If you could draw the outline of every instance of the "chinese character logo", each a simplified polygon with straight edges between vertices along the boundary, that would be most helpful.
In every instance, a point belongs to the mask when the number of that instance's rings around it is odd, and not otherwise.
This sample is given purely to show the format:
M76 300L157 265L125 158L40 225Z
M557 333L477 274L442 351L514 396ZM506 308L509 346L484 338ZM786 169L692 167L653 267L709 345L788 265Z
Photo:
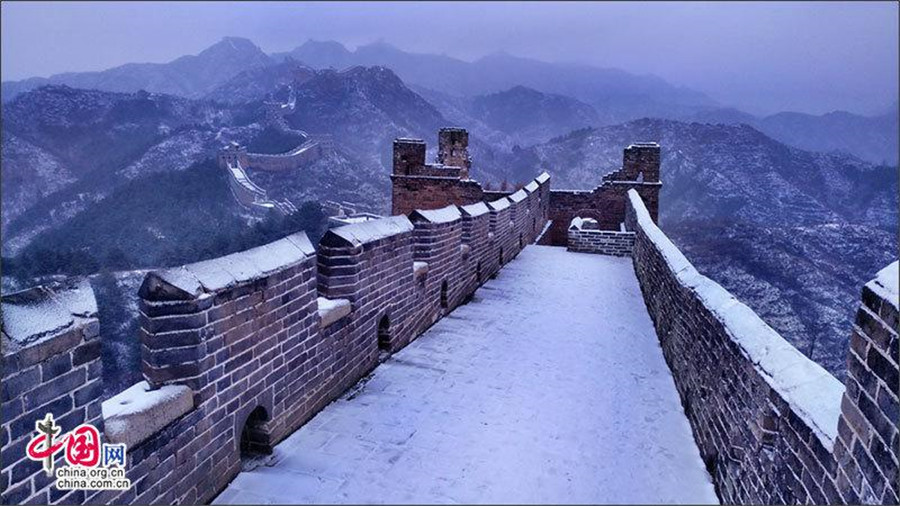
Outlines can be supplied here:
M43 467L48 476L53 474L54 466L54 456L65 446L65 460L70 466L95 467L101 462L101 447L99 431L91 424L81 424L73 430L60 436L61 428L55 424L52 414L48 413L43 420L39 420L35 424L38 435L31 440L26 449L27 456L32 460L43 462ZM104 465L108 462L115 462L124 468L126 448L124 444L115 445L102 444Z

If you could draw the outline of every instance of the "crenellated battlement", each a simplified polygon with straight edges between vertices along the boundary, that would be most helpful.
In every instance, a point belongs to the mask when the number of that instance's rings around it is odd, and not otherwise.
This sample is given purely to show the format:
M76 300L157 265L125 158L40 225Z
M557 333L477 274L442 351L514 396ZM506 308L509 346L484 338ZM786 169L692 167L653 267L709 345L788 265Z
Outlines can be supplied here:
M22 345L7 344L6 330L17 328L8 308L16 299L4 299L4 433L10 434L2 452L19 456L2 496L4 503L23 501L54 502L64 495L56 491L37 465L24 458L23 445L32 436L34 420L49 410L68 428L87 419L106 429L104 440L129 443L128 477L135 486L124 492L71 493L63 498L70 503L200 503L212 500L240 470L242 459L265 453L374 368L385 355L401 349L466 299L501 268L500 254L508 261L535 238L547 219L543 202L549 191L548 176L531 186L533 191L499 203L425 210L328 229L316 248L302 232L260 247L211 260L147 273L139 292L143 382L104 402L100 415L99 341L95 310L78 326L71 322L41 331L40 343L21 338ZM48 375L61 352L78 370L78 381ZM7 392L30 389L18 411L9 411ZM87 366L81 347L91 348ZM85 283L79 288L87 298L91 288ZM129 403L143 408L127 410ZM43 312L45 304L32 309Z

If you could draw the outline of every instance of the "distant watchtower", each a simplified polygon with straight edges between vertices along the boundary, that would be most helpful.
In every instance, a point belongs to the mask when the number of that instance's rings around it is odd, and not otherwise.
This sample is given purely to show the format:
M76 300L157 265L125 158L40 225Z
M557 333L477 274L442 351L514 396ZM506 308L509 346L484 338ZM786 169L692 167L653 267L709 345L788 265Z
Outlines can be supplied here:
M426 152L426 145L424 140L408 138L396 138L393 143L393 174L407 176L418 175L418 169L425 166Z
M468 179L471 162L468 151L468 134L467 130L460 128L442 128L439 132L439 146L437 158L438 163L448 166L461 167L460 176L461 179Z
M423 140L410 138L396 138L393 144L392 193L392 214L407 214L416 209L436 209L451 204L464 205L482 201L483 192L479 184L469 179L469 170L471 162L468 152L468 132L461 128L442 128L438 135L439 142L437 163L426 163L426 145Z
M240 166L246 168L248 165L248 157L247 148L233 141L227 144L218 154L218 163L220 167L224 169L230 166Z

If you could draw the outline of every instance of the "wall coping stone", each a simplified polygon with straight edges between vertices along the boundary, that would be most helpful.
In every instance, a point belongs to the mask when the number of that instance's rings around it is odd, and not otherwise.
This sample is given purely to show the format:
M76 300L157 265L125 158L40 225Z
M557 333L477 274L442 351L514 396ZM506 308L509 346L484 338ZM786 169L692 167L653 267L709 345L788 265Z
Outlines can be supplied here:
M452 204L442 208L430 210L414 210L409 216L410 221L415 222L424 221L435 224L448 223L458 220L461 216L459 208L455 205Z
M511 194L508 198L512 201L517 203L522 201L526 199L527 197L527 193L523 190L521 189Z
M819 365L805 356L762 320L758 315L715 282L700 274L687 259L652 220L637 191L629 189L628 196L635 213L638 226L657 247L664 260L683 286L693 291L722 324L728 334L754 366L761 376L795 411L818 438L826 448L832 448L837 437L838 421L841 415L841 401L845 388L843 384Z
M510 204L509 200L505 197L496 200L488 203L487 204L491 210L498 211L508 208Z
M358 246L403 233L412 231L414 227L408 218L403 215L398 215L334 228L328 230L320 243L330 245L329 236L336 237L351 246Z
M112 444L125 443L130 449L147 439L176 419L193 409L193 392L190 387L182 385L166 385L154 390L146 381L141 381L107 400L102 403L102 412L106 437Z
M543 172L535 178L535 181L539 184L543 184L550 180L550 175L546 172L547 171Z
M315 249L304 232L299 232L274 242L244 251L230 254L222 257L186 265L148 273L139 291L140 296L148 300L187 300L200 298L204 293L211 293L263 277L315 255Z
M323 297L317 297L318 312L320 319L320 328L325 328L351 313L351 302L347 299L330 299Z
M63 281L34 287L7 295L2 296L2 312L3 354L7 355L25 347L36 344L74 325L78 319L95 317L97 313L97 306L93 291L88 280L84 278L73 278Z
M900 304L900 279L900 261L896 261L879 271L874 279L868 282L866 286L876 294L892 304L896 310Z
M475 217L480 216L489 212L488 206L483 202L479 202L477 203L463 206L459 206L462 213L468 215L466 216Z

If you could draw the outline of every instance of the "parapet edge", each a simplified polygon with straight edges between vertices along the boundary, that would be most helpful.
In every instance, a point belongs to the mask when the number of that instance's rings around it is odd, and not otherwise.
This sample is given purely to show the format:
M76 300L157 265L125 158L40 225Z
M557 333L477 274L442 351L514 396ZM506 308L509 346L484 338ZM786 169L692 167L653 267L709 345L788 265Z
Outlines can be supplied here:
M722 324L728 334L760 373L761 377L790 405L816 435L827 449L833 447L837 434L838 421L841 415L841 399L845 390L844 385L821 366L804 355L767 324L751 309L714 281L699 273L681 252L652 220L639 194L633 189L628 192L630 203L635 213L638 226L656 246L669 267L683 286L693 291Z

